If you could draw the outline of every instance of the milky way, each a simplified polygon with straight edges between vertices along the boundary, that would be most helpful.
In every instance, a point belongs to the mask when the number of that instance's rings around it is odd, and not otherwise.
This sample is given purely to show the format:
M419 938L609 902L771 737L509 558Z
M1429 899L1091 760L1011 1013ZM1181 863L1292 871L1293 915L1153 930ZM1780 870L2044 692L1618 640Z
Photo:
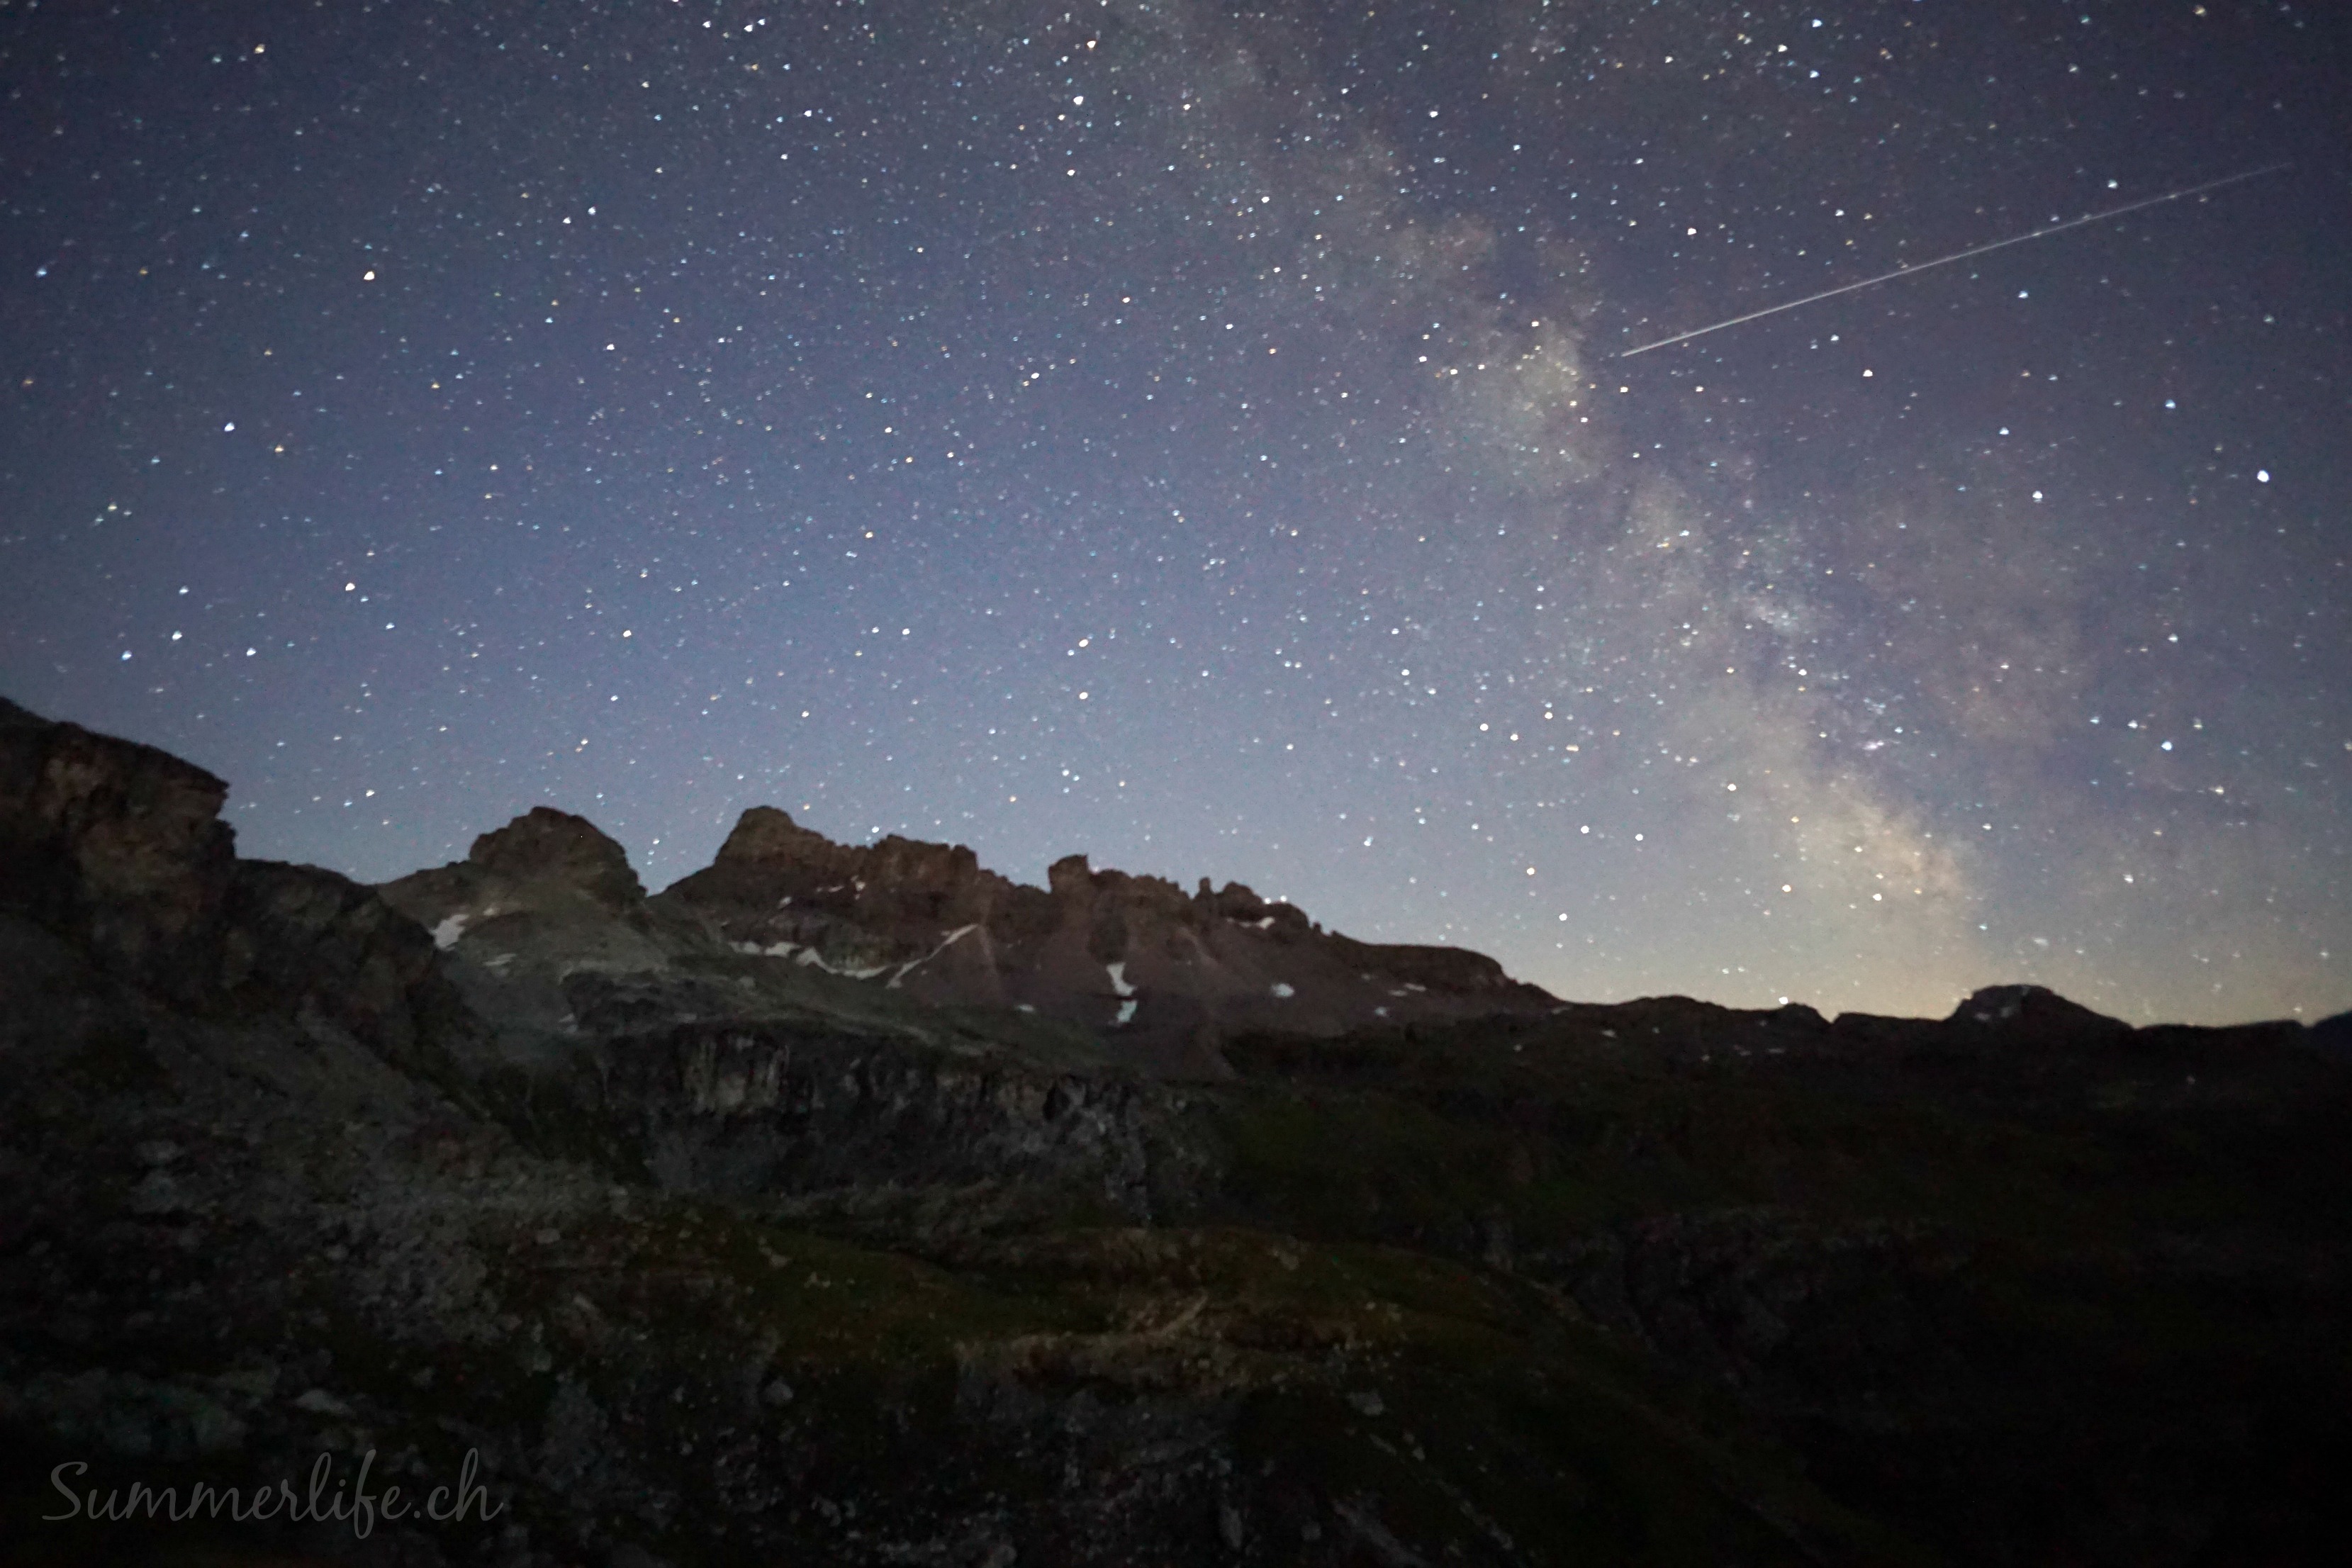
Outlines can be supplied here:
M164 745L229 778L241 850L382 879L443 859L534 802L590 816L660 885L705 863L741 808L768 802L836 838L945 837L1024 880L1072 849L1130 871L1246 880L1359 937L1466 943L1558 993L1938 1013L1976 984L2035 980L2131 1019L2317 1016L2351 1005L2352 545L2340 25L2294 6L1551 4L1238 10L1202 3L532 5L1 7L0 690L39 711ZM1625 361L1626 349L1805 295L2279 160L2294 168Z

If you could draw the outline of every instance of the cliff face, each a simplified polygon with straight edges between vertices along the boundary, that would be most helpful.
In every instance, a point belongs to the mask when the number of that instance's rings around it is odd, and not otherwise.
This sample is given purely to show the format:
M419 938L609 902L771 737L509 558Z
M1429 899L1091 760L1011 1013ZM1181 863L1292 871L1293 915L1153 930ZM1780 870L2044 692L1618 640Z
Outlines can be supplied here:
M1166 879L1094 870L1081 855L1053 865L1045 890L1022 886L981 868L971 849L888 837L869 847L836 845L795 825L784 812L763 806L745 813L711 867L667 889L657 901L704 918L739 948L878 980L927 1002L1023 1008L1096 1032L1137 1063L1173 1076L1222 1077L1219 1041L1253 1028L1328 1035L1364 1026L1542 1010L1553 1000L1536 987L1510 981L1490 959L1454 950L1360 943L1321 930L1292 905L1266 901L1237 883L1213 892L1205 879L1192 896Z
M64 938L89 963L155 996L210 1017L247 1011L318 1016L390 1052L412 1056L436 1024L463 1033L463 1010L433 961L431 942L363 888L319 868L237 859L232 829L217 818L228 785L163 752L41 720L0 698L0 910Z
M835 844L770 806L746 811L710 867L647 899L618 847L585 820L542 807L478 840L466 861L411 875L381 889L385 900L434 932L467 994L486 1015L564 1035L582 1027L575 975L625 976L642 1013L660 992L674 1017L720 1016L793 1001L897 1016L909 1005L998 1013L1000 1028L1021 1027L1013 1014L1094 1042L1103 1056L1158 1077L1210 1081L1231 1076L1220 1043L1253 1029L1335 1036L1351 1028L1507 1014L1536 1015L1556 1004L1538 988L1512 981L1490 958L1455 949L1363 943L1320 929L1301 911L1235 884L1187 896L1171 881L1092 868L1082 855L1055 863L1045 889L1015 883L982 867L970 848L887 837L869 847ZM719 971L754 994L709 993L706 981Z
M233 833L216 816L228 790L226 784L168 753L93 734L75 725L50 723L0 698L0 906L22 912L73 938L109 970L168 994L187 998L205 992L218 967L222 911L236 868Z
M1238 887L1194 892L1066 860L1027 889L940 845L835 846L774 813L750 813L713 868L652 899L593 824L541 809L479 839L467 860L370 890L324 870L235 859L216 781L163 752L0 710L0 1533L16 1562L645 1563L2189 1563L2318 1561L2352 1519L2339 1479L2351 1458L2352 1081L2342 1023L2133 1030L2033 987L1991 987L1941 1021L1733 1011L1675 998L1594 1007L1530 994L1475 953L1357 945ZM317 1462L422 1492L457 1480L470 1450L498 1519L279 1528L54 1520L59 1463L89 1488L300 1484Z

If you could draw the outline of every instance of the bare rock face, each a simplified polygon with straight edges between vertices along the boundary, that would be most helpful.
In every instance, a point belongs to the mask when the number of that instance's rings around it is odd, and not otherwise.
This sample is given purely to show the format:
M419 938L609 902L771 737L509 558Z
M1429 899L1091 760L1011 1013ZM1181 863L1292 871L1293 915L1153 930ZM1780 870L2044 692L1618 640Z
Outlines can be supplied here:
M513 910L567 910L592 916L624 916L644 903L645 892L621 846L583 817L542 805L476 839L466 860L416 872L383 886L388 900L436 932L436 944L446 949L466 925Z
M491 877L515 883L551 880L562 883L615 911L642 900L646 892L621 847L583 817L538 805L500 829L480 835L470 848L467 863Z
M516 1037L573 1034L579 1027L580 992L613 976L650 975L674 980L679 962L706 955L719 944L697 918L651 907L622 847L583 817L541 805L477 838L467 859L399 878L378 889L385 902L429 932L454 983L474 1009Z
M908 840L894 835L869 847L840 845L799 826L782 809L761 806L745 811L711 866L665 889L661 900L694 909L714 921L730 942L823 967L837 973L878 973L920 959L938 946L944 932L966 927L1039 925L1043 900L1037 893L981 868L970 848Z
M1024 886L982 868L971 848L888 837L869 847L836 844L769 806L746 811L709 868L684 879L652 900L706 919L737 949L869 981L928 1002L1019 1008L1098 1032L1136 1065L1177 1077L1224 1077L1218 1041L1249 1030L1327 1035L1370 1024L1546 1010L1554 1000L1538 988L1513 982L1486 956L1446 948L1367 944L1319 930L1301 910L1236 884L1189 895L1167 879L1092 868L1085 855L1068 855L1049 867L1045 889Z
M221 913L235 873L234 833L218 816L228 785L206 772L160 750L44 720L0 698L0 907L14 909L78 942L108 968L143 985L184 1001L207 993L218 970Z
M224 995L241 1012L263 1011L327 1021L404 1068L436 1068L451 1041L478 1030L452 985L436 964L433 942L425 931L362 885L320 868L253 860L238 863L227 904L222 972Z
M0 910L24 916L78 947L103 968L157 997L208 1016L267 1012L305 1017L414 1066L431 1054L436 1037L467 1027L454 993L435 969L431 940L364 887L319 868L236 859L233 830L217 817L228 786L205 771L157 749L41 719L0 699Z

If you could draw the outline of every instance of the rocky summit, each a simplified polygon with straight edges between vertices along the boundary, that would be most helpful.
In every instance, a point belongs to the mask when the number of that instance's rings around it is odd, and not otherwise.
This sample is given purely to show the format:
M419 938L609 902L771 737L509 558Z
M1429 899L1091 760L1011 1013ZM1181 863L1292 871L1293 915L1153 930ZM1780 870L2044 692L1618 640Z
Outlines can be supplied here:
M219 780L173 756L0 704L0 1560L39 1563L802 1564L2275 1563L2325 1561L2352 1524L2352 1021L2137 1029L2029 985L1985 989L1941 1020L1732 1010L1675 997L1601 1005L1560 1001L1459 950L1359 943L1260 896L1057 862L1042 889L987 871L967 848L900 840L836 845L769 807L746 812L711 866L654 895L592 822L542 806L478 838L466 859L368 889L326 870L237 858Z
M740 1012L746 1004L732 991L698 1004L687 980L729 952L861 982L919 1004L1024 1014L1071 1027L1114 1058L1161 1078L1230 1078L1220 1043L1255 1029L1328 1037L1370 1026L1544 1012L1555 1000L1538 988L1514 982L1485 956L1450 948L1366 944L1322 930L1299 910L1236 884L1188 895L1166 879L1091 869L1083 855L1055 862L1043 890L981 868L971 849L889 837L870 847L836 845L770 806L745 812L711 866L646 899L619 847L583 819L541 807L478 839L466 861L404 878L380 889L386 901L433 931L461 974L478 969L493 980L472 987L493 1013L522 975L538 976L545 1022L569 1031L620 976L638 996L667 981L688 1011ZM777 964L745 965L756 991L785 984Z

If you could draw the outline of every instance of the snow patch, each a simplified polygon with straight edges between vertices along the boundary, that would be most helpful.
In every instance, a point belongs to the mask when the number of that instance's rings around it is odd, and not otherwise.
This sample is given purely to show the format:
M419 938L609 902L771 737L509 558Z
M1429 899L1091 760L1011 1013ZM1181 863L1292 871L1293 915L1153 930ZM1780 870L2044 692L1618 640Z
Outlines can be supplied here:
M861 980L870 979L887 973L892 966L885 964L860 969L855 968L837 968L826 963L819 952L813 947L799 951L795 960L800 965L815 967L825 973L844 977ZM787 947L791 944L778 944Z
M465 927L473 917L470 912L458 912L446 917L434 927L431 933L436 949L446 951L457 943Z
M1131 998L1121 1000L1113 1026L1124 1026L1132 1021L1139 1003Z
M900 964L887 984L887 988L898 988L907 973L936 958L960 939L980 927L976 921L952 931L929 952L918 959Z
M1295 988L1287 983L1276 982L1271 987L1271 993L1276 999L1286 999L1296 995Z
M1106 969L1116 995L1122 998L1135 995L1135 987L1125 979L1125 960L1107 964Z

